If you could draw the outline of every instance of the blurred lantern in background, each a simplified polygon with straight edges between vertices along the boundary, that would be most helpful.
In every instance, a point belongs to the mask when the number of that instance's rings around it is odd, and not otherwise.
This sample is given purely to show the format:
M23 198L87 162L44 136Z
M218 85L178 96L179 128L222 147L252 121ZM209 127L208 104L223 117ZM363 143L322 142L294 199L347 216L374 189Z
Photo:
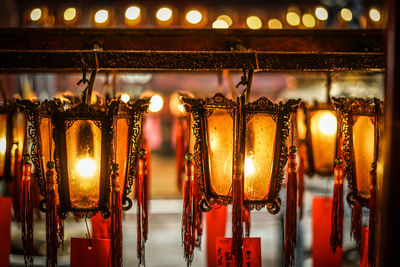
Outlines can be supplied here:
M383 111L383 102L377 99L364 100L362 99L349 99L339 98L334 100L335 109L339 112L340 122L340 129L343 142L343 151L342 151L345 167L344 172L348 180L349 188L349 192L347 196L347 201L353 207L352 218L352 236L359 243L361 239L362 215L362 207L369 207L370 211L369 220L369 224L368 259L371 266L375 266L375 247L374 243L376 212L376 187L377 163L379 147L380 125L380 118Z
M221 94L217 94L213 97L205 100L198 99L182 98L188 112L190 112L194 122L193 131L195 137L194 154L194 163L196 170L202 198L199 204L203 211L209 211L214 204L233 205L232 229L233 233L232 253L235 257L236 264L240 264L242 257L242 247L243 223L245 210L259 209L266 206L270 213L275 214L279 212L281 203L279 195L285 167L288 157L286 142L289 135L289 122L292 115L298 108L300 100L290 100L285 103L274 104L265 97L248 104L243 94L236 103ZM295 220L293 225L289 223L290 228L295 228Z

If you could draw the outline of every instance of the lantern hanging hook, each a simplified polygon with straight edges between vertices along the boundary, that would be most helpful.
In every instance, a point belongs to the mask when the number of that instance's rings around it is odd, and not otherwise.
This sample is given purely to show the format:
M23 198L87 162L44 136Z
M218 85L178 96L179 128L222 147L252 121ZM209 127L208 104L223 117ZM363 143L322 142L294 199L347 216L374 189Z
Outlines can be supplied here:
M242 74L240 82L236 85L237 88L241 85L245 86L245 88L242 94L243 95L245 96L245 101L246 105L249 101L251 96L251 89L253 76L254 70L251 68L247 69L243 69L242 71Z

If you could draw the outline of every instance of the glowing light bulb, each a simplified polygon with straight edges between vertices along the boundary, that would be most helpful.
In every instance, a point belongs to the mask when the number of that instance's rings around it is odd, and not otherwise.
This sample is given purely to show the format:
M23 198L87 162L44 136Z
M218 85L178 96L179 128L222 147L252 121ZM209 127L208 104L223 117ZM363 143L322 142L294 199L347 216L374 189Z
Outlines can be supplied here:
M6 150L6 139L7 138L4 137L0 138L0 152L1 154L5 154Z
M328 19L328 11L323 7L317 7L315 10L315 14L318 19L324 21Z
M225 29L229 28L229 26L226 21L222 20L218 20L217 18L217 20L213 22L212 27L212 28L221 29Z
M381 18L381 15L379 10L375 8L371 8L369 12L369 16L371 20L375 22L379 22Z
M156 94L151 97L149 107L149 111L154 112L158 112L162 109L163 105L163 99L160 95Z
M77 163L76 168L79 175L86 178L92 177L95 174L96 170L96 164L94 160L88 157L78 160Z
M67 21L71 21L76 17L76 13L77 13L75 8L73 7L69 7L71 8L67 8L64 12L64 20Z
M30 13L30 18L32 21L36 21L40 20L40 19L42 15L42 10L40 8L37 8L33 9Z
M172 13L173 13L171 9L166 7L163 7L159 9L156 14L156 18L161 21L167 21L172 18Z
M197 24L202 20L202 16L203 17L201 12L197 10L190 10L186 15L186 19L189 23L193 24Z
M325 113L327 114L322 115L319 122L319 128L322 133L326 135L332 135L336 133L337 127L337 121L336 117L333 114L329 113Z
M246 23L248 27L248 28L253 29L260 29L262 26L262 22L260 18L256 16L250 16L246 18Z
M343 8L340 13L343 20L348 21L346 22L350 22L352 19L352 14L351 10L347 9L348 8Z
M294 26L298 26L300 23L300 17L296 12L290 11L292 12L288 12L286 16L286 19L289 25Z
M268 22L268 28L273 29L282 29L282 23L277 19L270 19Z
M95 14L95 19L94 17L95 22L101 24L101 23L105 23L108 19L108 15L109 15L107 10L98 10Z
M140 11L141 11L139 7L135 6L132 6L128 7L125 13L125 18L129 20L134 20L138 19L140 15Z
M125 93L121 95L121 99L124 103L128 103L130 100L130 96L127 94Z
M222 20L226 22L229 28L231 26L233 22L230 16L226 15L221 15L219 16L218 16L216 20Z
M311 28L315 27L316 21L315 23L315 18L310 14L304 14L302 18L302 21L305 27L306 26L307 28Z
M250 157L245 157L244 170L245 168L244 173L245 176L250 176L254 174L255 173L255 169L254 162Z

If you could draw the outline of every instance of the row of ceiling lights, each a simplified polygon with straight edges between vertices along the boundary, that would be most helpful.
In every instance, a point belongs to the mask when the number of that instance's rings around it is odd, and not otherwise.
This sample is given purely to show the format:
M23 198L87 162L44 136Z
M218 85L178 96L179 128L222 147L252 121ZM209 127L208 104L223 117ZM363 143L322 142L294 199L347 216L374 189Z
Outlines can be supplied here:
M291 26L298 26L302 23L306 28L313 28L316 26L317 20L324 21L328 20L328 12L324 7L320 6L315 8L314 13L306 13L301 16L298 11L288 11L286 14L286 22ZM204 26L206 22L204 11L196 9L190 9L185 14L184 20L187 25L198 26ZM136 6L129 6L125 12L125 21L128 26L134 26L140 24L142 15L140 7ZM168 7L161 7L156 11L155 16L159 24L166 27L172 23L173 15L173 10ZM93 19L96 26L107 26L110 20L110 12L106 9L99 9L94 14ZM233 22L230 16L224 14L217 17L217 18L212 24L212 28L230 28ZM63 16L65 23L70 24L77 20L78 16L78 11L74 6L64 9ZM262 19L258 16L253 15L246 18L246 26L251 29L259 29L263 27ZM29 17L32 22L38 22L43 19L44 16L42 8L34 8L29 12ZM371 21L378 22L381 20L381 12L376 8L371 8L368 14ZM343 21L349 22L353 19L353 15L350 9L344 8L340 12L340 16ZM278 29L283 28L282 22L276 18L272 18L268 20L267 26L271 29Z

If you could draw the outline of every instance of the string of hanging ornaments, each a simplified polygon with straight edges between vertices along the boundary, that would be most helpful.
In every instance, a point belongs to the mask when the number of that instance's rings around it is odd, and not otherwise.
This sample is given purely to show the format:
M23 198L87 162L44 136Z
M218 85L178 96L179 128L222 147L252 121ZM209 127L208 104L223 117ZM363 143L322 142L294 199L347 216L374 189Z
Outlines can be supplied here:
M285 266L290 266L294 264L294 250L296 242L297 190L296 148L293 144L293 133L291 136L292 144L289 150L286 145L290 134L290 121L300 105L300 99L275 104L264 96L254 102L250 102L251 84L254 70L244 70L241 82L237 85L245 85L245 90L234 102L218 92L214 97L205 100L186 97L181 97L184 106L189 115L190 128L189 139L194 138L194 145L186 156L186 174L182 233L185 255L188 265L193 261L193 253L199 233L197 222L197 213L210 211L215 206L232 204L232 238L231 253L234 258L235 266L243 266L243 222L249 228L250 217L249 212L253 209L259 210L266 206L268 211L272 214L277 214L280 210L281 201L279 195L284 174L284 169L288 159L287 201L285 235ZM250 229L246 229L246 236L249 237Z
M142 159L146 152L143 148L143 137L142 133L143 117L149 105L149 99L138 99L127 102L115 98L100 102L91 103L93 87L97 70L91 72L89 81L84 70L83 78L79 83L87 84L80 101L67 101L63 99L46 100L40 103L27 100L18 101L19 106L26 116L26 137L32 144L29 152L25 146L23 180L30 180L31 161L34 165L35 175L43 198L39 208L46 213L46 239L47 243L46 266L57 266L57 249L63 241L63 221L70 212L77 218L89 218L100 212L105 219L111 217L110 235L111 243L111 266L122 266L122 211L132 208L132 201L129 196L133 189L134 180L136 180L135 197L141 209L141 216L137 234L138 244L137 252L140 264L144 263L144 244L147 238L147 213L148 189L143 186L148 178L146 174L146 161ZM25 252L32 252L33 241L23 242ZM33 266L33 253L27 253L26 265ZM27 209L25 216L31 218L32 209ZM27 232L32 233L32 227L29 223Z

